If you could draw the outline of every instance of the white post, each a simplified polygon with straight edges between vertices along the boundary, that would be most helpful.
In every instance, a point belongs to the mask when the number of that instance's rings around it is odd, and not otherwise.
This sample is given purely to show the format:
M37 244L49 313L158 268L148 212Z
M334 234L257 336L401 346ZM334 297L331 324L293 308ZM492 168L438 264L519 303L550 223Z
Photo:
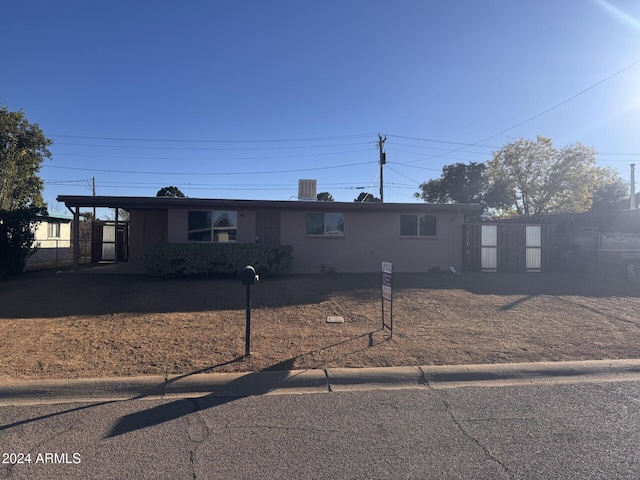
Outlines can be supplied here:
M635 180L634 176L635 164L631 163L633 164L630 164L631 169L630 180L630 209L632 210L636 209L636 205L635 184Z

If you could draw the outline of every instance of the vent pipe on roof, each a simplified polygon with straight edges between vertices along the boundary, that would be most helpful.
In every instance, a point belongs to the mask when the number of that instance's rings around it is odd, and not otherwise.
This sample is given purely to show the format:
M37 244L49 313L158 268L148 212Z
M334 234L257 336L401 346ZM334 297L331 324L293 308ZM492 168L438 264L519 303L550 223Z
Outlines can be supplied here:
M636 209L636 205L635 184L635 178L634 172L635 168L635 164L631 163L633 164L630 164L631 169L630 180L630 209Z

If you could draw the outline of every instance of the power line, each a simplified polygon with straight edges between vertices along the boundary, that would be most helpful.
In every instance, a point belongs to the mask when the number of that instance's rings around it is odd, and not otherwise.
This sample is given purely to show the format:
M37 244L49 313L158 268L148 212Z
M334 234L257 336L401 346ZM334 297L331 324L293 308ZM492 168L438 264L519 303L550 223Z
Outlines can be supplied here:
M155 138L116 137L98 136L81 136L75 135L53 134L52 137L93 140L116 141L145 142L187 143L269 143L306 142L349 139L368 137L375 135L375 133L368 133L366 134L340 135L338 136L312 137L295 138L285 139L241 139L237 140L225 139L177 139Z
M189 175L198 176L220 176L243 175L254 175L273 174L292 173L343 168L372 164L373 163L379 163L375 161L362 162L349 164L299 169L264 171L242 172L164 172L142 171L113 170L109 169L98 169L79 167L72 167L48 165L43 165L43 168L51 168L80 171L108 173L135 174L148 175L176 175L185 176Z
M500 135L519 126L523 125L523 124L540 117L551 111L556 109L574 99L595 88L603 83L633 67L636 65L640 64L640 60L637 60L614 73L599 81L582 90L577 93L545 110L522 121L491 136L485 138L474 144L475 145Z
M452 150L447 153L455 153L464 150L469 147L474 146L478 146L482 143L505 133L546 114L554 110L578 97L604 83L614 77L626 71L639 64L640 64L640 60L637 60L632 63L610 75L573 95L558 103L524 120L517 123L494 134L477 141L470 144L464 144L459 148ZM442 154L435 155L426 159L414 161L414 162L428 160L445 156L446 152Z
M389 166L388 168L397 174L408 180L412 182L414 182L419 185L420 182L417 182L413 179L405 175L393 168Z
M118 155L102 155L88 154L66 153L59 153L55 156L64 157L104 158L111 159L140 160L174 160L187 161L192 160L196 161L219 160L217 161L230 160L236 161L243 160L262 160L313 157L348 154L366 152L371 151L368 149L353 150L334 152L300 154L290 155L265 156L237 157L200 158L168 157L161 157L157 156L149 157L136 156Z
M490 148L500 148L499 146L487 145L480 145L477 143L470 144L472 143L457 142L440 140L423 138L417 137L388 134L389 137L406 139L438 143L443 143L448 144L468 146L476 146ZM433 148L431 147L425 147L428 148Z
M56 143L56 145L84 147L120 149L132 149L155 150L178 150L183 151L187 150L200 151L234 151L277 150L309 149L314 148L324 148L349 146L369 144L373 142L361 142L336 144L305 146L293 146L271 147L242 147L238 148L222 147L185 147L149 146L102 145L94 144L87 144L65 143Z

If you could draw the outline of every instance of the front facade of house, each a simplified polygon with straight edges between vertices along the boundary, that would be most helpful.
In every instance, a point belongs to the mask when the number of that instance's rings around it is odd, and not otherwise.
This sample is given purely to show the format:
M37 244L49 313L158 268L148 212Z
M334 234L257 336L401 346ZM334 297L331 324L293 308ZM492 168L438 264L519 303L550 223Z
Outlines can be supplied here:
M463 227L465 214L479 212L479 205L447 204L417 204L230 200L153 197L82 197L60 196L57 200L65 203L78 217L80 208L93 207L123 208L130 213L129 258L131 262L142 263L145 249L160 241L179 243L192 242L229 242L292 245L294 258L292 274L314 273L329 270L345 273L378 272L382 261L392 262L396 272L425 272L436 268L447 269L451 266L462 270L463 262Z

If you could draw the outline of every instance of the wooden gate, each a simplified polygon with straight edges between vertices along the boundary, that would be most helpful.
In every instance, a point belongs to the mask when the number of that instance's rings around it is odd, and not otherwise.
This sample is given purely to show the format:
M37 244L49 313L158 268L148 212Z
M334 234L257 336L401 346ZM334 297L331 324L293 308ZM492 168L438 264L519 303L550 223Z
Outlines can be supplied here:
M555 225L550 224L534 225L503 223L485 223L481 224L468 224L464 225L465 249L465 270L470 271L505 272L532 272L549 271L555 269Z

